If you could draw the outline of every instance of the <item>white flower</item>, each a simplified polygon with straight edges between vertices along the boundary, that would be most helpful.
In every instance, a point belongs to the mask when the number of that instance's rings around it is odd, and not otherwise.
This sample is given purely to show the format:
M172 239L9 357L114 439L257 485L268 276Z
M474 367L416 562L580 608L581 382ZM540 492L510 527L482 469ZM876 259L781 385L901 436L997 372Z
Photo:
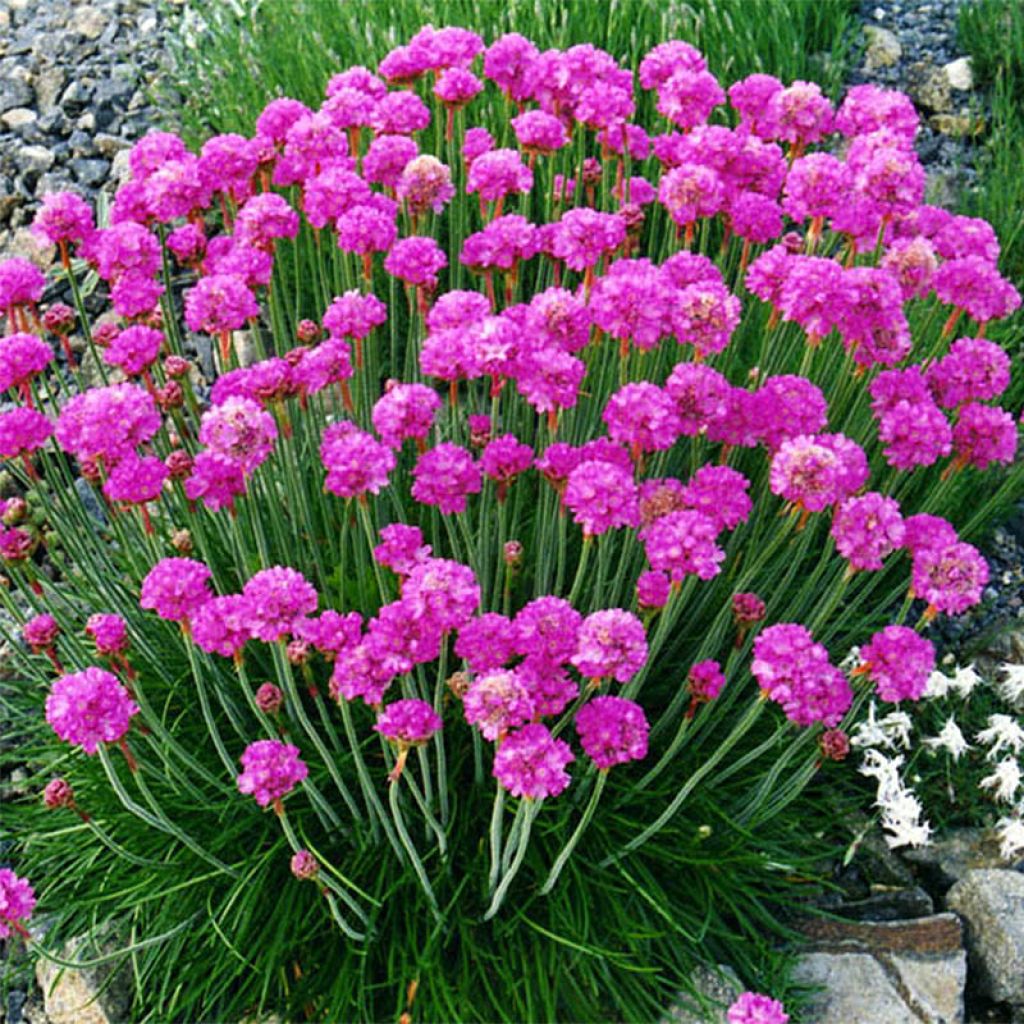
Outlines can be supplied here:
M1014 800L1022 779L1021 770L1015 758L1007 757L997 765L993 774L983 779L978 785L983 789L994 789L994 799L1008 803Z
M1024 730L1015 719L1010 716L1001 714L995 714L988 717L989 728L978 733L976 738L980 743L991 746L986 757L993 760L1006 748L1010 749L1016 756L1024 746Z
M893 800L903 791L903 785L899 775L904 759L902 755L890 758L873 748L865 750L859 772L864 775L875 778L877 785L877 801L882 804Z
M867 718L855 726L850 742L853 747L883 748L890 749L897 747L907 749L910 745L909 733L912 727L911 719L905 712L895 711L881 719L876 719L876 703L872 700L869 706Z
M975 671L974 664L964 667L956 666L953 678L949 682L949 686L965 699L982 680Z
M943 748L947 750L954 760L958 761L961 755L971 748L964 737L953 716L951 716L946 722L938 735L931 738L926 738L922 741L925 745L934 749Z
M918 847L926 846L930 843L931 825L926 821L898 820L887 820L883 818L882 827L893 834L884 836L887 845L891 848L907 845Z
M852 646L843 660L839 663L838 667L848 673L859 667L864 663L860 653L860 648L857 646Z
M996 825L996 829L999 834L1001 844L1000 849L1001 856L1006 860L1011 860L1024 851L1024 820L1018 815L1000 819Z
M925 698L930 699L937 699L945 697L948 693L950 688L950 677L940 670L937 669L932 671L928 677L925 694Z
M1012 705L1017 706L1024 702L1024 665L1006 663L1002 667L1002 678L997 688L1000 697Z

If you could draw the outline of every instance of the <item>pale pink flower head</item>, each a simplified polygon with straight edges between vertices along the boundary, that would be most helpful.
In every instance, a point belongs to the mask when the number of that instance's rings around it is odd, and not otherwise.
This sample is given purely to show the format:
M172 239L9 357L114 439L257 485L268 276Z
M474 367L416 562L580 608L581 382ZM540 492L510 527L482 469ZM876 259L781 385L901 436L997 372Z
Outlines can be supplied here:
M996 268L984 258L975 255L948 260L940 266L934 276L934 289L939 300L965 312L980 324L1007 317L1021 305L1021 297L1012 284L1001 276Z
M566 212L558 223L553 242L553 255L563 260L571 270L581 271L594 266L603 257L611 254L624 244L626 236L625 222L620 215L603 213L586 208L576 208Z
M237 787L242 794L254 796L258 804L263 807L280 800L309 775L307 765L300 759L298 747L276 740L258 740L247 746L240 759L244 771L237 777Z
M687 682L692 701L698 703L705 703L714 700L725 686L726 679L718 662L714 660L709 659L694 664L688 673Z
M905 301L914 298L925 298L931 290L938 263L932 243L922 235L894 239L887 247L882 259L880 266L895 274L900 285L902 296Z
M761 438L770 450L776 451L783 442L801 434L813 435L827 425L827 402L820 389L806 378L792 375L780 375L767 378L756 393L761 421Z
M397 236L397 227L395 217L396 207L385 208L386 197L381 196L377 202L355 205L336 219L337 245L342 251L358 253L365 256L376 252L389 250Z
M768 996L750 991L746 991L728 1008L726 1017L728 1024L788 1024L790 1017L785 1011L782 1003Z
M128 730L131 717L140 712L139 708L113 674L97 667L90 667L79 672L63 675L54 682L46 700L46 719L60 738L74 745L81 746L85 754L94 754L100 743L114 743L122 739Z
M0 938L6 939L10 936L12 928L20 933L25 933L24 927L20 922L26 920L31 916L36 904L35 892L27 879L18 877L11 868L0 868Z
M258 708L266 714L277 714L280 710L284 700L284 696L281 690L273 683L267 682L260 685L254 696L254 700Z
M429 741L442 727L442 720L429 703L418 699L406 699L397 701L387 706L380 715L373 729L400 747L419 746Z
M651 452L671 448L681 434L681 425L675 401L664 390L649 382L628 383L611 395L602 415L610 438L617 443L630 446L634 453Z
M732 609L734 621L740 626L747 626L764 620L766 616L766 604L756 593L748 592L737 592L732 599Z
M478 493L482 486L482 477L479 468L468 451L450 442L443 442L420 455L413 472L414 481L411 492L414 499L424 504L437 505L444 514L459 513L465 510L468 495Z
M607 770L616 765L642 759L647 756L649 726L642 707L634 701L614 696L596 696L576 713L575 724L582 748L601 771Z
M691 225L701 218L714 216L724 207L725 193L720 176L711 168L700 164L687 162L677 166L662 176L658 191L658 200L665 208L675 223L685 227Z
M847 499L836 511L831 530L837 549L849 562L852 569L877 571L883 568L883 558L904 545L905 529L898 502L877 492L869 492L861 496Z
M899 91L883 89L871 84L861 84L849 89L836 115L834 128L848 138L866 135L883 130L900 137L908 146L912 145L919 125L919 118L912 102L907 95Z
M773 493L810 511L821 511L841 498L839 479L839 459L835 452L812 435L800 435L784 442L771 460L770 487Z
M833 111L830 103L817 84L797 80L778 94L775 101L778 105L778 129L775 137L795 145L805 145L818 142L833 129Z
M594 679L612 679L625 684L641 669L647 660L648 648L644 626L632 613L619 609L610 609L596 612L584 619L577 635L577 649L570 661L584 677Z
M682 509L660 517L645 528L643 538L645 552L649 563L653 569L667 572L674 583L680 583L687 575L694 574L703 580L711 579L721 571L721 563L725 558L725 552L715 543L719 530L715 523L701 512L689 509Z
M214 597L201 606L192 618L191 625L192 638L198 647L208 653L216 653L224 657L233 657L239 654L251 637L249 625L251 618L250 602L242 595L227 595Z
M559 795L572 781L564 768L575 759L568 744L553 737L547 728L540 724L530 724L507 736L495 753L493 773L501 785L513 796L528 799L539 799Z
M185 291L185 317L189 330L214 334L242 328L248 320L259 316L259 307L254 296L242 277L236 274L214 274L200 279L196 286Z
M935 652L932 643L908 627L891 624L873 635L869 643L859 649L865 672L876 685L879 697L886 701L918 700L925 694L929 677L935 667Z
M486 739L493 741L502 737L510 730L529 722L536 714L535 702L525 681L518 670L496 669L477 676L470 684L463 697L464 716L468 724L477 726Z
M782 206L787 215L798 223L806 218L829 217L845 201L852 184L852 172L846 164L829 153L815 152L794 160L787 175Z
M127 624L121 616L110 613L97 613L90 616L86 623L85 631L87 635L93 638L97 653L104 655L119 653L127 649L129 645L127 634Z
M573 514L575 522L582 527L585 537L592 537L621 526L636 526L639 520L638 496L631 471L602 459L586 459L578 464L569 474L563 497L564 504Z
M267 643L274 642L292 631L296 620L315 612L318 601L317 591L299 572L289 567L275 566L255 573L245 584L242 593L248 602L248 625L253 637Z
M424 287L428 289L436 288L438 282L437 273L447 265L447 257L433 237L413 236L396 242L384 262L385 270L405 283Z
M155 611L160 618L187 624L203 604L213 598L208 586L212 571L203 563L185 558L163 558L153 567L141 583L140 607Z
M564 599L549 595L533 599L518 612L514 620L516 635L516 651L534 659L557 665L568 663L577 650L579 632L583 620L581 615Z
M709 281L686 286L678 291L670 309L672 330L680 344L692 344L700 357L721 352L727 347L740 320L741 312L741 301L722 284Z
M308 850L300 849L293 854L289 861L291 873L297 880L311 880L316 878L319 873L319 864L316 859Z
M1009 464L1013 462L1017 446L1017 425L1013 415L998 407L989 406L976 402L971 402L960 409L958 419L952 433L953 446L958 460L983 470L994 462Z
M403 169L396 188L397 197L404 202L409 213L414 216L419 216L430 210L439 215L454 195L455 189L451 182L451 171L447 166L428 153L411 159Z
M706 465L699 469L686 485L681 496L684 506L700 512L713 522L717 530L731 530L747 519L753 505L747 493L751 483L742 473L727 466Z
M531 110L523 113L510 121L521 148L527 153L550 154L564 147L569 141L565 126L562 120L551 114L538 110Z
M246 398L230 397L220 404L212 407L202 416L198 440L213 452L235 461L245 473L250 473L264 461L272 451L277 434L277 428L273 417L256 402Z
M930 546L919 548L914 554L912 564L912 588L914 595L927 603L932 611L958 615L980 602L983 588L989 579L989 566L976 548L969 544L960 542L946 546Z
M65 191L46 194L32 224L31 230L37 237L55 245L72 242L77 243L90 236L95 229L92 210L88 203L75 193Z
M994 399L1001 395L1010 384L1010 358L1001 346L982 338L962 338L953 342L947 354L927 369L926 379L937 403L944 408L954 408L966 402Z
M533 175L529 168L521 161L520 154L514 149L494 149L481 154L470 165L466 188L467 193L478 193L481 199L494 202L509 194L529 192L533 185Z

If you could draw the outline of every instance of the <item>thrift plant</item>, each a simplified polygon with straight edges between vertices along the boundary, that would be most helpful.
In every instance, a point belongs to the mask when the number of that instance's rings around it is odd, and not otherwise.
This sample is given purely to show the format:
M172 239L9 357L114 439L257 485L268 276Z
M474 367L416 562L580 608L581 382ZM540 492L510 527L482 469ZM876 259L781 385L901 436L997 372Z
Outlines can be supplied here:
M1020 485L1017 412L994 405L1011 385L1009 359L984 333L1021 303L996 266L1000 245L987 224L923 204L924 174L912 147L918 119L906 96L859 85L835 108L814 83L754 74L725 88L685 41L658 44L634 72L589 44L542 52L524 37L427 26L378 65L338 72L318 110L283 96L266 105L251 137L218 135L193 154L176 135L152 132L130 151L131 172L103 224L71 193L48 196L33 228L60 256L49 278L21 259L0 264L2 451L21 495L5 502L0 543L21 676L6 699L41 795L11 815L42 908L57 916L46 950L91 919L115 929L152 1019L272 1010L331 1019L598 1019L655 1015L697 959L732 960L754 976L800 864L821 849L805 819L818 778L834 783L877 701L908 709L927 692L936 654L921 632L937 614L959 614L981 600L989 569L969 538ZM17 931L33 909L32 888L8 871L0 874L0 915ZM729 1020L788 1020L776 999L749 991L729 1011ZM885 819L893 844L927 840L904 802ZM994 722L995 751L1015 757L1024 741ZM114 312L91 318L82 292L95 284ZM998 800L1018 787L1008 767L991 784ZM878 752L864 766L884 782L893 774ZM69 287L76 309L48 301L57 284Z

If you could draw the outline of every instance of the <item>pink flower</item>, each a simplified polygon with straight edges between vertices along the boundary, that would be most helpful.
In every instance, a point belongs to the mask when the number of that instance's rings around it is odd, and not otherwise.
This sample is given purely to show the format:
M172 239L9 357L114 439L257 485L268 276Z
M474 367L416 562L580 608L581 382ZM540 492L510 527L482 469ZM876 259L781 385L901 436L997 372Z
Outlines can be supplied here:
M720 352L727 346L740 320L741 306L739 299L728 291L723 285L712 282L701 282L678 290L670 309L672 330L680 344L692 344L700 357Z
M503 489L517 476L531 468L534 460L534 451L529 445L521 444L512 433L491 440L486 446L481 455L480 465L484 473L499 484L499 499L504 494Z
M899 469L911 469L917 465L931 465L939 458L949 454L952 449L952 432L948 422L940 409L930 400L915 402L900 399L882 413L879 425L879 437L884 446L883 450L887 463Z
M960 541L954 526L942 517L921 513L904 519L905 537L903 546L913 555L926 548L941 549L951 547Z
M35 616L27 620L22 628L22 637L25 643L37 654L54 645L61 630L52 615L44 613Z
M770 475L770 487L773 493L810 511L820 511L843 497L839 484L839 458L833 450L812 435L799 435L793 439L784 441L772 459Z
M767 378L755 395L762 421L761 438L771 451L777 450L783 442L801 434L813 435L827 425L827 403L820 389L807 379L792 375L781 375Z
M641 86L648 90L658 88L672 76L677 70L684 69L691 72L703 71L706 67L705 60L698 50L688 43L680 40L671 40L655 46L644 56L639 65L639 78Z
M211 451L200 451L195 457L190 476L185 480L184 489L187 497L193 501L201 499L206 506L214 512L224 508L233 509L234 498L246 493L245 475L241 465L236 461L220 453Z
M986 220L959 215L952 216L947 213L933 234L936 250L943 259L951 260L974 256L982 258L994 267L997 263L1000 255L1000 245L994 229Z
M715 78L704 69L692 69L684 65L659 84L657 111L684 130L693 128L706 122L714 107L725 102L726 96Z
M300 218L283 197L273 192L262 192L248 199L239 211L236 220L234 233L236 241L272 252L276 241L281 238L296 238L300 224Z
M755 73L731 85L728 91L731 104L740 115L740 127L748 130L762 139L771 139L777 137L780 129L779 121L781 110L778 99L783 90L782 83L775 77L767 74Z
M920 122L912 101L907 95L899 91L882 89L870 84L853 86L846 94L835 119L835 129L850 138L869 134L881 130L897 135L910 146L913 142Z
M386 134L401 135L410 135L427 127L430 123L430 111L417 94L403 90L396 92L390 92L380 99L373 111L370 121L371 127L378 136Z
M685 576L692 573L704 580L711 579L721 571L720 563L725 559L725 552L715 544L718 531L715 523L701 512L684 509L660 517L645 528L643 538L644 548L648 561L653 569L667 572L674 583L680 583Z
M134 325L126 328L119 333L112 344L105 349L103 355L104 361L112 365L121 367L127 375L137 375L150 367L158 358L165 339L161 331L141 325Z
M444 633L461 628L469 622L480 605L481 590L472 569L457 562L445 559L428 558L414 564L402 584L402 601L414 619L423 619L429 622L432 628Z
M259 166L259 151L253 141L233 133L212 136L203 144L198 163L199 176L207 191L229 193L238 201L248 198L252 178Z
M666 330L668 307L672 297L672 290L656 267L644 261L618 260L610 265L608 273L596 281L589 300L590 315L596 325L613 337L622 341L632 341L640 350L649 350L655 347Z
M431 155L422 155L410 160L403 169L396 188L397 197L404 202L407 210L414 217L420 216L430 210L439 215L454 195L455 190L451 182L451 172L449 168Z
M246 474L250 473L268 457L272 450L277 434L276 424L272 416L264 411L260 405L246 398L232 397L210 408L202 417L198 439L212 451L236 462Z
M132 453L123 457L111 471L103 486L103 492L112 501L140 504L157 500L169 475L169 470L162 460L154 456L140 457Z
M308 768L300 758L298 748L278 740L260 740L248 745L240 758L243 770L237 779L237 787L242 794L253 795L261 807L279 801L308 776Z
M17 876L10 868L0 868L0 937L5 939L10 936L12 927L16 931L27 934L20 922L30 917L36 905L35 893L28 880Z
M649 726L642 707L633 701L614 696L597 696L582 707L576 714L575 723L583 750L602 771L632 760L640 760L647 756Z
M477 95L483 90L483 83L469 71L463 68L448 68L439 75L433 90L434 95L438 97L447 108L458 109L464 107Z
M701 218L713 216L721 210L724 202L724 192L719 175L711 168L695 163L683 163L664 174L658 188L658 198L677 225L690 226Z
M66 779L58 777L49 781L43 790L43 802L48 809L71 808L75 807L73 789Z
M830 727L837 725L852 703L852 693L844 674L829 663L827 650L820 644L815 643L809 630L799 624L779 624L763 630L755 640L751 670L763 692L782 707L787 717L798 725L807 726L819 721Z
M145 390L127 382L106 387L92 388L70 399L63 408L58 419L55 434L60 446L80 459L103 458L111 464L154 435L161 425L160 416L151 397Z
M417 746L426 743L442 726L442 720L430 704L425 701L416 699L406 699L393 702L382 712L373 728L387 739L401 746Z
M728 213L734 234L754 244L763 245L776 238L782 233L782 208L773 198L754 192L743 192L731 197L728 204Z
M482 200L494 202L509 194L517 192L524 193L529 192L533 186L533 175L529 168L522 163L518 152L511 149L494 149L477 156L470 165L466 188L467 194L477 192Z
M926 378L936 402L944 408L954 408L966 402L994 399L1000 396L1010 384L1010 358L1001 346L981 338L962 338L953 342L947 354L927 369Z
M766 995L746 991L727 1009L727 1024L788 1024L789 1015L785 1013L783 1004Z
M301 881L315 879L319 873L319 865L316 859L308 850L300 849L293 854L289 863L291 872L295 878Z
M578 464L569 474L563 498L566 508L573 512L574 521L582 527L585 537L596 536L614 528L637 525L639 518L638 497L631 471L601 459L586 459Z
M494 149L494 140L486 129L478 127L466 129L462 149L462 153L467 165L472 163L479 156Z
M757 594L748 592L741 592L733 595L732 602L732 608L734 621L741 626L752 624L763 620L766 615L766 604Z
M95 613L88 618L85 629L86 634L93 638L97 653L104 655L110 655L122 652L128 648L129 644L127 636L127 624L121 616L108 613Z
M0 310L7 311L9 316L12 307L21 306L32 307L41 300L46 283L45 276L33 263L21 258L11 258L0 263Z
M341 250L366 255L390 249L397 236L397 229L394 210L385 209L381 203L375 202L371 204L362 204L354 206L337 218L336 227L338 238L337 244Z
M947 546L931 545L919 548L914 552L912 564L912 590L915 596L926 602L932 610L957 616L981 600L982 590L990 578L987 562L971 544L959 542Z
M959 461L984 469L993 462L1012 463L1016 452L1017 440L1017 426L1013 416L1001 408L984 405L978 402L971 402L961 408L957 422L952 431L953 446Z
M1021 305L1021 297L1011 283L1002 278L997 269L982 257L972 256L948 260L940 266L934 275L934 289L939 300L965 312L979 323L986 323L991 320L1007 317Z
M330 425L325 429L320 449L321 462L328 471L324 486L327 491L345 498L361 497L367 493L378 494L388 483L388 474L395 468L396 460L392 450L374 439L371 435L360 430L349 420Z
M912 629L898 625L890 625L873 635L869 643L861 647L862 670L876 683L879 697L886 701L918 700L925 694L929 677L935 667L935 652L931 642L920 636Z
M625 222L620 215L603 213L586 208L576 208L566 212L558 223L552 247L553 255L563 260L570 269L580 271L592 267L604 256L612 255L626 240Z
M135 272L146 278L153 278L161 267L161 253L159 241L150 231L135 223L125 222L94 232L80 252L95 264L100 277L111 283L125 274Z
M665 391L648 382L628 383L611 395L601 418L607 426L609 437L615 442L630 446L636 457L641 452L651 452L671 448L681 434L681 426L675 402Z
M358 612L343 614L328 608L317 617L296 619L293 625L293 634L299 642L313 645L329 662L334 660L341 651L358 643L361 637L362 617Z
M185 291L185 317L189 330L214 334L243 328L247 320L259 317L259 308L255 298L241 277L235 274L215 274L200 279L196 286Z
M91 206L75 193L65 191L45 194L40 208L37 212L31 230L36 236L54 245L71 242L78 243L90 236L95 229Z
M519 611L514 620L516 632L516 651L535 660L557 665L568 662L577 651L579 632L583 620L581 615L565 600L549 594L532 600Z
M14 388L26 388L31 380L53 362L54 356L51 346L35 335L23 333L15 333L4 338L0 350L0 390L8 390Z
M413 498L424 504L437 505L443 514L460 513L465 510L468 495L481 491L482 481L480 470L468 451L450 442L443 442L420 455L413 472L414 481L411 491Z
M0 413L0 457L12 458L40 449L54 433L54 426L46 416L36 410L23 407L17 407L5 413Z
M253 637L267 643L274 642L292 631L296 619L311 614L317 609L318 597L315 588L297 571L288 567L276 566L255 573L245 584L242 593L248 603L248 625Z
M489 612L471 619L460 628L454 649L457 656L463 658L472 672L485 673L502 668L515 654L518 633L512 621L505 616L494 612Z
M234 657L240 653L251 636L249 625L251 614L249 602L243 595L227 595L214 597L201 606L192 619L192 638L198 647L208 653L216 653L226 657Z
M437 286L437 272L447 266L447 257L433 238L414 236L402 240L396 243L384 261L384 267L386 271L404 282L432 289Z
M795 145L803 145L818 142L832 130L833 114L829 100L823 96L818 85L798 80L778 94L775 100L778 105L778 130L775 137Z
M143 193L147 209L153 218L164 223L168 223L178 218L187 217L193 212L209 205L211 190L206 187L198 159L190 153L178 159L167 161L145 177Z
M374 428L389 447L399 449L406 438L425 440L433 424L435 415L441 404L441 400L433 389L423 384L395 384L389 387L373 407L372 420Z
M718 662L710 659L693 664L688 674L687 681L692 701L699 703L709 702L717 698L726 683L726 679Z
M664 572L647 571L640 574L636 586L637 603L642 611L661 609L667 604L671 589L671 580Z
M675 402L680 418L681 433L691 437L699 434L712 421L725 415L729 409L728 398L732 388L726 378L719 372L704 364L688 362L676 363L666 382L664 390Z
M564 147L569 141L565 126L559 118L540 110L531 110L523 113L510 121L521 148L527 153L550 154Z
M212 572L204 563L185 558L163 558L153 567L144 579L141 586L140 607L155 611L160 618L186 624L202 605L213 597L207 586Z
M385 323L387 319L387 306L372 294L364 294L355 289L334 298L331 305L324 314L322 321L324 329L333 337L365 339L374 328Z
M746 492L750 486L750 481L741 473L727 466L715 466L707 465L699 469L687 484L682 495L684 506L700 512L713 522L717 530L731 530L748 518L753 504Z
M821 339L842 321L847 300L848 289L842 266L835 259L807 256L794 256L788 264L788 272L780 290L778 304L784 320L798 323L812 339Z
M521 102L528 98L530 88L528 83L529 73L533 63L539 55L538 49L531 41L516 33L507 33L494 41L485 53L483 68L485 76L491 80L514 101Z
M268 682L260 685L254 696L254 700L258 708L266 714L278 714L284 699L282 691L274 684Z
M535 703L518 670L497 669L478 676L471 682L463 697L464 716L468 724L477 726L484 737L492 741L500 739L511 729L529 722L535 715Z
M838 552L848 559L853 570L882 570L884 557L904 545L905 529L898 502L875 492L870 492L859 497L847 499L836 512L831 530Z
M530 724L507 736L495 753L493 775L511 795L528 799L539 799L560 794L572 781L564 768L575 759L567 743L554 738L544 725Z
M367 202L370 198L371 192L366 182L352 171L341 165L329 165L318 174L305 180L303 191L303 208L311 225L316 228L322 229L330 222L335 220L352 207Z
M100 742L113 743L122 739L129 727L131 717L140 712L139 708L113 674L96 667L89 667L80 672L63 675L54 682L46 700L46 719L60 738L72 744L81 746L85 754L94 754Z
M584 677L595 679L613 678L620 683L627 683L646 663L648 648L644 626L634 615L621 609L610 609L596 612L584 619L578 633L577 649L570 661Z
M896 275L899 282L903 299L924 298L931 290L938 263L932 243L921 235L908 238L897 238L887 248L880 265Z
M383 543L374 548L374 557L377 562L403 577L408 576L416 566L429 558L431 553L431 546L423 544L423 535L418 527L398 523L383 527L379 532Z

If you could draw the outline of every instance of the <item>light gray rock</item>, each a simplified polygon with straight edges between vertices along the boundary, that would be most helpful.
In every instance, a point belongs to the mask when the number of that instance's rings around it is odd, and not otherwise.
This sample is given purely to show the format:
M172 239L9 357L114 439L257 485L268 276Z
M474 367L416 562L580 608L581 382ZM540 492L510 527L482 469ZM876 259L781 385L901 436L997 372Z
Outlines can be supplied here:
M889 30L875 25L868 24L863 28L866 40L865 57L865 70L870 73L879 69L893 66L898 63L902 55L902 46L896 34Z
M43 70L37 75L34 88L39 109L45 113L52 109L57 103L65 87L66 77L63 71L57 67L50 67Z
M967 940L972 971L976 973L980 991L994 1001L1024 1004L1024 875L1015 871L983 869L970 871L947 893L947 905L964 919L967 925Z
M53 166L55 159L53 152L45 146L37 145L29 145L21 148L17 154L17 161L20 169L35 171L40 173L48 170Z
M696 994L686 993L680 995L678 1000L663 1020L661 1024L724 1024L727 1007L743 992L744 986L732 968L727 965L718 965L716 970L706 967L699 968L690 978Z
M31 107L35 98L33 89L25 80L12 76L0 79L0 113L16 108L25 107Z
M951 87L943 69L924 61L913 63L908 70L908 91L917 106L933 113L948 113L952 108Z
M951 88L958 91L970 91L973 87L973 74L971 57L962 57L943 65L943 71Z
M98 8L90 6L77 7L72 17L69 30L83 36L87 39L92 40L99 39L107 25L107 14Z
M1005 862L1001 856L998 838L980 829L962 828L952 830L926 847L904 851L903 857L933 892L943 893L972 870L1005 867Z
M793 969L792 980L797 983L821 989L810 1000L804 1011L807 1019L819 1024L878 1024L883 1021L887 1024L922 1024L902 1000L900 994L890 980L881 964L871 954L852 952L843 953L813 952L800 957Z
M18 107L7 111L0 116L0 120L9 130L14 131L32 124L36 122L38 118L37 112L29 108Z

